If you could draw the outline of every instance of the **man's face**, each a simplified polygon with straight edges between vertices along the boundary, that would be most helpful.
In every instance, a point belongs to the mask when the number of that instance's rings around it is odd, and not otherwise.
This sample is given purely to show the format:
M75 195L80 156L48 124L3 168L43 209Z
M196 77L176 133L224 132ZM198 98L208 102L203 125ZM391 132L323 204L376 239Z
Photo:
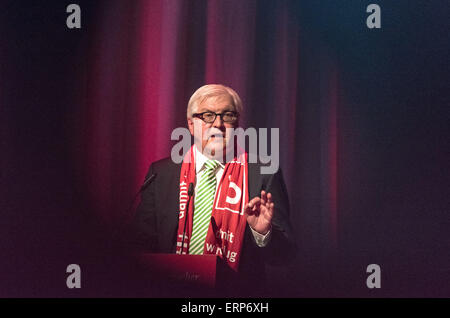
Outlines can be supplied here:
M239 122L231 123L224 122L220 116L217 115L213 123L207 123L199 118L188 119L188 123L189 129L195 140L197 146L201 145L202 149L200 150L206 155L211 155L221 161L220 155L226 155L227 147L230 143L230 139L228 136L230 132L227 133L227 128L236 128ZM231 111L232 112L236 111L231 97L227 95L207 99L201 103L195 113L212 112L220 114Z

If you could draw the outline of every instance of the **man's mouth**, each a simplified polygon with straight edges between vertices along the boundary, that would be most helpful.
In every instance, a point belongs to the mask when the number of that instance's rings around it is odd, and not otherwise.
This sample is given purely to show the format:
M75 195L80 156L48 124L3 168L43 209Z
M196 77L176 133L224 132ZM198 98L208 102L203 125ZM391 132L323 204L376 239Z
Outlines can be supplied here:
M223 140L224 138L224 136L222 135L216 135L218 134L209 136L208 140Z

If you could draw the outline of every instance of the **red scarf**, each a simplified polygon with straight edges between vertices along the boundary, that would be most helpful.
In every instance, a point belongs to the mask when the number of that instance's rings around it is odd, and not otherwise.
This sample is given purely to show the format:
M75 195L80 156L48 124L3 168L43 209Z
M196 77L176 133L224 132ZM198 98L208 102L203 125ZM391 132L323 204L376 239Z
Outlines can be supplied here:
M246 224L246 218L244 214L244 209L249 200L248 195L248 154L243 152L225 165L224 171L215 195L211 217L211 221L207 232L203 254L214 254L220 256L234 271L238 270L240 256ZM190 183L196 184L195 153L193 145L184 158L180 175L180 205L179 222L177 236L177 254L188 254L190 238L192 233L194 206L194 198L190 198L189 209L186 219L186 212L188 197L188 188ZM187 222L186 227L185 239L182 243L185 226L185 222Z

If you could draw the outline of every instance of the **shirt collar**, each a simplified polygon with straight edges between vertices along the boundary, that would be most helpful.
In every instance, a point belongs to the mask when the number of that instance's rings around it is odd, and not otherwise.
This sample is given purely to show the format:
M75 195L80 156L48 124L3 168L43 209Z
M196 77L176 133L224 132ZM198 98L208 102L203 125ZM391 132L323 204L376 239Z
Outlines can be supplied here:
M210 160L210 159L200 152L196 146L194 144L195 153L195 157L196 173L197 173L203 169L206 162L206 161ZM220 168L224 168L224 164L220 162L219 161L220 167Z

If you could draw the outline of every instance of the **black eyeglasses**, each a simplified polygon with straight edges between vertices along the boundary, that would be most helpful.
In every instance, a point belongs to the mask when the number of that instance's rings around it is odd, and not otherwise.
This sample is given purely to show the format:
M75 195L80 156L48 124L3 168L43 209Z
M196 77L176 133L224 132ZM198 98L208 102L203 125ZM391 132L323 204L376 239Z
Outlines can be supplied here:
M237 121L238 117L238 113L233 111L227 111L223 113L218 113L207 111L209 112L195 113L191 116L198 118L202 120L206 123L213 123L216 119L217 116L220 116L223 122L228 123L234 123Z

